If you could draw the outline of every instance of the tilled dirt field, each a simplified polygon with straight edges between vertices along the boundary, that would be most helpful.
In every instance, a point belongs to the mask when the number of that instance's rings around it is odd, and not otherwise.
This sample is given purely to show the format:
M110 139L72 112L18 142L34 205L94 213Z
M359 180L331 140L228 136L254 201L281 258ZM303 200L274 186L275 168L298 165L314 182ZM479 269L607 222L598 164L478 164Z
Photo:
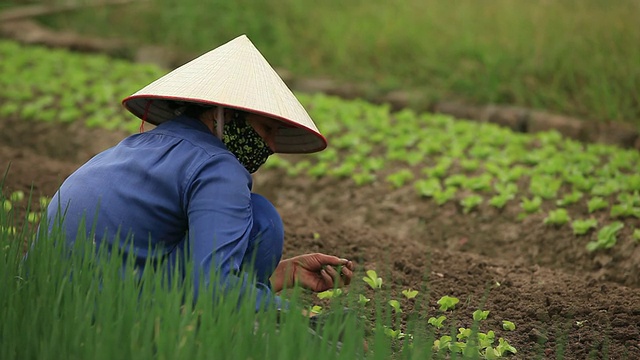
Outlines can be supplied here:
M437 314L436 300L445 295L457 296L461 300L451 318L457 318L460 326L470 326L472 312L481 307L492 312L481 326L482 331L494 330L518 349L517 359L556 359L561 352L565 359L640 359L640 247L629 240L629 234L622 231L620 244L608 251L590 254L584 249L589 237L575 238L569 228L555 229L542 224L542 215L531 217L522 222L516 221L517 203L500 211L486 207L466 215L453 203L439 207L432 202L417 198L412 188L393 190L383 182L359 188L350 182L333 179L292 178L277 170L262 170L255 174L255 191L264 194L275 203L285 222L286 237L285 256L317 251L334 254L356 260L359 270L374 269L384 278L384 289L391 297L402 299L401 291L411 287L429 295L416 301L402 300L406 315L414 308L427 317ZM18 119L0 119L0 169L10 168L2 190L7 194L15 190L33 191L34 199L41 195L51 196L64 178L95 153L118 142L126 134L86 129L76 125L55 126L25 122ZM516 322L517 330L510 332L502 330L502 319ZM373 298L372 290L358 289Z

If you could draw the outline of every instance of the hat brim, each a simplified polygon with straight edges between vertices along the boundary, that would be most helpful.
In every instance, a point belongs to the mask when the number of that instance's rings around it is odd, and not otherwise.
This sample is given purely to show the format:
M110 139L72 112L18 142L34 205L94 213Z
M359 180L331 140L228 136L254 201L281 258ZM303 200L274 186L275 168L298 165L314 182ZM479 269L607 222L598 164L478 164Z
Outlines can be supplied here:
M291 120L276 115L228 104L205 101L198 99L194 99L178 97L157 96L136 94L125 98L122 102L123 106L134 115L154 125L159 125L176 117L175 110L175 106L171 106L173 102L189 102L212 106L222 106L226 108L236 109L269 118L281 122L282 126L278 128L275 138L275 153L312 153L324 150L327 146L327 140L323 135L313 129L304 126Z

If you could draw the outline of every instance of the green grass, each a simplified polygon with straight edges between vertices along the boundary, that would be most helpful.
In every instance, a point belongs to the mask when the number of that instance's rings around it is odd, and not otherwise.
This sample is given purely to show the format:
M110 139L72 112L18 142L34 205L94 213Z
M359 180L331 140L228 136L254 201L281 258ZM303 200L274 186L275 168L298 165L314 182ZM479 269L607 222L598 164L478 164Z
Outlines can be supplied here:
M592 119L637 122L640 117L640 28L636 25L640 14L640 4L633 0L615 0L521 1L503 0L485 1L465 0L454 2L408 0L399 2L286 0L275 2L237 1L153 0L137 6L116 7L68 13L43 19L46 23L59 28L73 28L83 33L126 38L136 42L169 45L199 54L246 32L273 65L286 68L299 76L328 76L338 80L369 83L373 93L395 89L417 89L424 94L421 106L443 99L458 99L477 104L495 103L519 105Z
M208 290L201 284L198 300L194 301L192 272L188 270L183 282L175 272L170 281L165 280L168 274L162 265L156 269L148 262L143 276L138 276L131 257L123 262L121 249L106 250L105 242L98 246L88 238L78 237L73 245L63 246L65 238L55 225L51 233L46 233L47 219L43 219L38 233L35 226L15 227L17 209L29 202L11 194L3 197L0 184L0 202L13 198L12 209L0 208L0 315L0 359L36 359L83 358L102 359L125 358L130 359L171 358L208 359L212 358L345 359L367 358L384 360L392 356L410 359L443 358L451 353L465 359L491 358L496 359L518 351L493 330L485 330L481 323L490 312L480 319L474 311L471 328L460 328L452 312L458 299L444 296L449 306L440 308L438 328L432 327L419 318L420 304L430 300L418 291L402 291L406 299L390 299L380 277L373 299L363 298L364 282L352 284L350 292L344 295L338 290L331 291L331 301L324 309L317 305L312 308L328 318L315 334L310 332L308 319L302 315L301 289L295 289L284 295L291 303L288 311L278 312L272 309L256 313L252 294L235 287L224 292ZM399 315L409 297L415 301L414 314L407 314L407 322L403 324ZM348 316L332 316L345 307L352 309ZM456 331L460 333L456 338L446 334ZM318 294L318 298L328 298L326 292ZM214 272L211 283L217 282ZM25 258L25 243L29 251ZM340 338L339 350L335 345Z

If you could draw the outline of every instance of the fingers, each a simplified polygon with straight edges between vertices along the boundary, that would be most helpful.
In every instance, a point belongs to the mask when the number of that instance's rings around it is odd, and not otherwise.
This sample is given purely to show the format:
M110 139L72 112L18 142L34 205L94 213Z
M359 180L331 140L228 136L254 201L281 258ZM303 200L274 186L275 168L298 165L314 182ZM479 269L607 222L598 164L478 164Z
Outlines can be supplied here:
M321 253L314 253L316 254L312 254L317 260L318 261L324 265L333 265L335 266L344 265L349 261L346 259L342 259L335 256L323 254Z
M345 285L349 285L353 276L353 263L351 268L349 268L346 264L343 268L342 266L340 277L341 275L342 283Z
M331 268L328 266L320 271L320 274L323 279L325 287L328 289L332 289L334 286L334 277L332 277L329 273L329 271L333 271L335 274L335 269Z
M340 286L345 285L349 285L351 281L353 275L353 271L349 269L346 265L337 270L333 267L329 265L325 267L323 271L332 278L332 285L337 282Z

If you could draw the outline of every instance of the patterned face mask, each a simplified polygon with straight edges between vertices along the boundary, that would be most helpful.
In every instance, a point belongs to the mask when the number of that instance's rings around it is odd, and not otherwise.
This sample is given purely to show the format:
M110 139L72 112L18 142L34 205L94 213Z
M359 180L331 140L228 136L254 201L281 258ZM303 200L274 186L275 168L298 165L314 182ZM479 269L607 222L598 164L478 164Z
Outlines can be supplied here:
M265 163L268 158L273 152L263 139L242 116L231 121L225 125L224 130L223 142L229 151L232 152L249 173L254 173L259 167Z

